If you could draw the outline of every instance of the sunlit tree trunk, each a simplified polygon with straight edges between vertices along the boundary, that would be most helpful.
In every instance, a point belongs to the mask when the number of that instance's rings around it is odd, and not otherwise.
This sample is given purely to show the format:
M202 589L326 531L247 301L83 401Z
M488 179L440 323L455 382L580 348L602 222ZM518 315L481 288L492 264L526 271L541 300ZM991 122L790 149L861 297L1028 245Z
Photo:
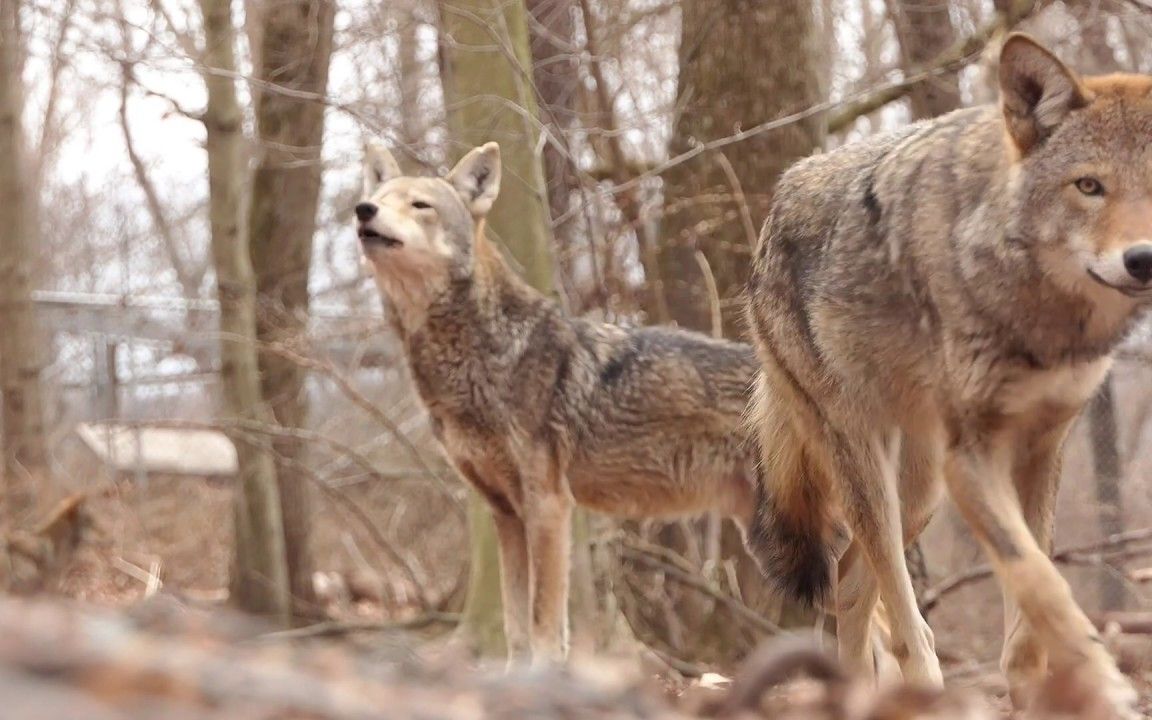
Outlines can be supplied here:
M494 140L500 143L503 165L501 193L486 222L488 235L506 248L527 280L536 288L550 295L554 285L548 203L541 164L535 152L538 136L537 103L531 83L531 60L525 7L522 0L440 0L441 42L441 72L451 134L450 155L457 158L464 150ZM495 654L503 650L503 634L492 631L502 626L495 530L484 501L472 492L469 511L472 560L469 591L461 631L480 651Z
M235 504L235 546L231 582L232 601L246 611L268 615L280 622L286 622L290 607L281 507L272 453L252 430L273 425L271 414L262 398L256 349L256 282L241 221L245 181L243 121L235 86L235 34L231 14L231 0L199 0L204 18L207 106L204 115L208 156L211 244L220 308L221 360L225 421L238 451L238 480Z
M250 250L257 288L256 331L262 346L259 356L263 394L277 422L286 428L304 428L309 412L305 369L268 345L298 346L306 334L309 309L309 277L322 172L321 153L328 74L333 45L334 3L330 0L263 0L257 20L261 27L256 78L276 87L254 86L257 144L248 223ZM314 615L313 564L309 544L312 515L309 480L300 467L304 460L303 444L287 438L274 441L284 523L286 554L296 614Z
M32 505L38 480L47 470L44 409L41 384L43 361L40 336L32 294L38 261L39 235L37 231L35 184L29 177L23 125L22 41L19 0L0 0L0 315L3 319L3 330L0 334L0 400L2 404L4 504L9 512L22 512Z

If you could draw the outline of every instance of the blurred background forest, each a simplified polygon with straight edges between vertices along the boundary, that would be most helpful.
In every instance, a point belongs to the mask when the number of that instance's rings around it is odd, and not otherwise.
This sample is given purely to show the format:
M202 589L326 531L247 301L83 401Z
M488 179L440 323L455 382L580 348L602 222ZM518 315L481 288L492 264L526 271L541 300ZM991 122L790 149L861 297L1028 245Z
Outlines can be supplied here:
M0 0L0 369L5 533L30 533L58 499L84 492L85 529L74 555L8 568L8 590L53 592L121 606L160 592L200 604L231 602L285 623L348 622L360 630L406 628L498 655L502 648L494 540L485 511L442 459L382 315L388 312L360 264L351 210L359 198L361 146L368 137L384 138L410 173L440 173L472 146L494 139L504 148L504 183L488 231L529 280L574 312L627 324L670 323L742 339L741 292L750 253L781 171L812 152L995 97L994 63L999 40L1009 28L1028 30L1082 72L1152 71L1152 3L1136 0ZM686 674L729 665L780 625L811 625L815 618L768 595L732 528L713 520L633 523L586 515L577 522L572 635L577 652L643 645ZM1152 454L1143 448L1152 415L1152 348L1141 335L1127 344L1112 376L1069 440L1056 539L1062 565L1090 612L1152 610L1152 484ZM942 657L955 671L993 667L999 651L999 597L978 549L947 507L909 555Z

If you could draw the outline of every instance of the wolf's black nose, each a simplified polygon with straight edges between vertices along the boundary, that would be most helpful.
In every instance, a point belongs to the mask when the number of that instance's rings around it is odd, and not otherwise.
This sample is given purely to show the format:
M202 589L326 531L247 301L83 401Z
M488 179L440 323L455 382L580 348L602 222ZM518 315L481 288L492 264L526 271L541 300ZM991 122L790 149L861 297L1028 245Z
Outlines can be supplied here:
M1130 275L1141 282L1148 282L1152 277L1152 244L1145 243L1133 246L1126 250L1123 255L1124 265Z
M378 208L375 204L367 202L363 202L356 205L354 210L357 218L360 222L366 222L375 217L378 211Z

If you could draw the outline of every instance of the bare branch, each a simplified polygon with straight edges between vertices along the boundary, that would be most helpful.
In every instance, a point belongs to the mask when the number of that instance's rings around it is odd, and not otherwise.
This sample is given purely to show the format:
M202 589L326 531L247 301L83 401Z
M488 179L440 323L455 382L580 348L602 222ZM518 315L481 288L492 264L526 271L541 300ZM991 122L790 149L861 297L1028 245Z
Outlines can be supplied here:
M704 579L680 566L674 553L664 548L628 538L621 539L616 543L622 556L628 559L663 573L680 583L698 591L714 599L728 608L737 616L759 630L772 635L787 634L787 632L729 594L715 587Z
M1114 561L1118 557L1152 553L1152 548L1141 547L1133 551L1128 547L1134 543L1152 540L1152 528L1145 528L1117 534L1100 541L1069 547L1052 554L1052 560L1057 563L1098 565L1107 561ZM982 564L957 573L928 589L921 598L920 607L922 613L926 614L938 605L943 596L967 585L993 576L994 571L990 565Z

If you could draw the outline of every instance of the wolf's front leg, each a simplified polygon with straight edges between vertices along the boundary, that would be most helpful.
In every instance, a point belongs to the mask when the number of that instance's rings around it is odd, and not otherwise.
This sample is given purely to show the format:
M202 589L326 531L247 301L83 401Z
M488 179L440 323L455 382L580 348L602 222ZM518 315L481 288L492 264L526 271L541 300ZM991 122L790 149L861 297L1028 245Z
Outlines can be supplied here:
M527 533L530 562L532 622L531 627L531 643L534 664L563 661L566 656L568 647L568 607L572 500L563 493L539 493L528 491L525 496L524 517Z
M1023 617L1011 625L1005 655L1006 667L1016 683L1030 679L1042 665L1044 654L1055 668L1091 678L1091 684L1108 703L1117 718L1127 720L1141 717L1136 709L1137 694L1108 654L1093 624L1078 607L1067 584L1041 546L1026 520L1021 498L1012 478L1012 460L1009 438L963 438L949 459L946 476L953 499L988 553L1005 595Z
M1067 419L1031 433L1016 444L1013 466L1013 479L1025 520L1039 547L1046 554L1051 553L1056 498L1060 472L1061 448L1072 422ZM1047 675L1048 654L1036 633L1030 627L1013 598L1005 593L1005 637L1001 660L1001 667L1007 679L1014 706L1020 709L1029 705L1033 694Z
M509 666L529 658L531 650L530 637L531 604L530 599L530 570L526 528L521 518L513 512L494 508L493 513L499 544L500 565L504 626Z

